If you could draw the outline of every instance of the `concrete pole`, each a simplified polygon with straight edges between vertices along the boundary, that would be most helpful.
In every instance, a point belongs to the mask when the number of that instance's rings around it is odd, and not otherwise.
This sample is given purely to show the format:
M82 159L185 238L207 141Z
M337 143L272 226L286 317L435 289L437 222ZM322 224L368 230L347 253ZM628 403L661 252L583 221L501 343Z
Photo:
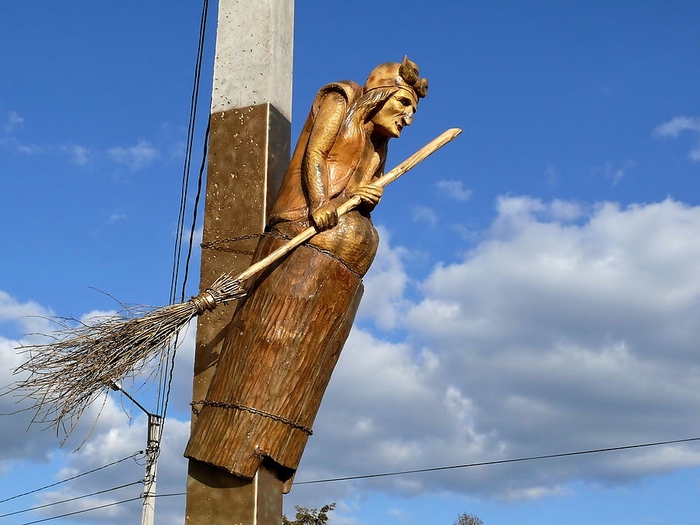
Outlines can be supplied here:
M213 94L210 120L209 159L205 206L200 286L202 290L225 271L239 273L248 268L257 240L255 236L263 231L268 210L276 196L289 160L291 133L291 100L293 52L293 0L219 0ZM186 520L187 525L279 525L282 509L282 483L273 470L263 466L253 480L245 480L198 461L190 460L188 470ZM231 320L235 305L220 307L198 318L193 391L193 421L196 417L197 402L204 399L215 368L227 325Z
M156 488L156 481L157 461L160 450L160 442L162 417L147 412L148 420L148 429L146 455L146 468L144 482L143 504L142 511L142 525L154 525Z
M144 490L141 496L143 498L142 511L142 525L154 525L155 511L156 483L157 463L160 452L160 443L162 432L162 425L163 417L150 412L130 394L122 388L121 384L113 381L110 386L112 390L121 392L125 396L147 415L147 431L146 454L146 461L144 483Z

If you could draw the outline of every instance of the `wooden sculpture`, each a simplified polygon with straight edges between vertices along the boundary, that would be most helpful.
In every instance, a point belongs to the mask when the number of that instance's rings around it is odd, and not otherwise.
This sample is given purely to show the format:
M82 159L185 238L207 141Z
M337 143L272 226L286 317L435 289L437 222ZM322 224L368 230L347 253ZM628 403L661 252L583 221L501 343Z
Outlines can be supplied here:
M369 214L382 197L382 186L375 183L384 171L389 139L399 137L403 128L411 124L419 99L427 95L428 81L419 77L418 66L406 58L400 63L386 63L374 68L363 87L349 80L325 85L316 96L293 155L278 196L269 217L266 232L259 241L254 260L259 260L311 226L318 231L309 241L256 275L246 285L247 292L229 327L216 370L205 399L192 403L198 415L185 453L187 457L216 466L243 478L252 479L264 458L272 459L290 480L299 463L324 392L350 329L362 295L362 280L376 254L379 239ZM344 214L338 214L338 208L354 197L361 205Z

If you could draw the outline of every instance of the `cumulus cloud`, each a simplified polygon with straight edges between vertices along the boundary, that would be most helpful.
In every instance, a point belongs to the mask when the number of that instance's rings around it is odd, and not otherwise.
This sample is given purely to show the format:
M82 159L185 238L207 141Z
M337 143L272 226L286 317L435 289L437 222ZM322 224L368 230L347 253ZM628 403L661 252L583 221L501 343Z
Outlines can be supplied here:
M28 301L23 303L19 302L4 291L0 290L0 323L14 323L24 329L31 331L35 331L40 327L44 327L46 324L45 318L52 313L34 301Z
M147 141L140 139L135 146L127 147L116 147L108 150L108 155L111 160L118 164L124 165L133 170L138 170L148 165L159 157L159 152Z
M700 135L700 117L682 116L678 116L658 126L652 131L652 135L658 137L665 137L676 138L682 133L688 131L696 135ZM688 157L693 161L700 161L700 140L697 140L695 144L689 152Z
M296 481L463 464L700 436L697 336L700 331L700 246L700 209L672 200L624 207L614 203L587 204L512 196L498 199L496 219L457 263L437 265L408 295L408 278L402 263L407 250L392 244L387 234L372 274L368 274L362 317L376 319L374 326L357 325L351 333L325 397ZM451 493L510 500L533 499L575 491L571 482L619 484L700 463L700 451L690 444L528 463L520 463L342 483L295 486L286 505L318 506L339 500L343 510L364 493L381 491L403 495ZM91 439L69 462L71 472L85 470L143 447L144 419L137 411L130 421L111 394ZM172 433L161 456L159 491L183 491L185 464L180 458L186 438L191 376L191 350L194 329L189 331L178 358L173 390L174 418L165 428ZM24 435L24 421L13 421L0 431L9 451L26 460L45 461L55 448L55 438L33 430ZM4 320L19 319L22 311L42 310L38 305L20 304L5 295ZM174 517L163 522L181 521L183 500L163 499L158 508ZM103 523L125 523L126 515L99 518ZM17 362L4 340L4 363ZM140 467L118 478L129 482ZM128 514L128 521L136 521L138 505Z
M700 386L696 339L700 329L700 246L696 239L700 224L700 209L673 200L626 207L613 203L590 205L558 201L548 202L526 197L502 197L497 204L498 216L481 241L458 263L437 266L421 285L422 299L408 304L405 323L406 337L393 342L380 334L355 329L343 353L320 414L298 480L468 463L648 442L699 435L697 390ZM697 447L679 445L634 452L580 457L534 465L502 465L497 468L469 469L399 479L385 478L332 488L334 498L365 490L383 490L405 494L448 491L510 500L564 494L570 482L621 483L643 476L662 474L683 466L700 465ZM309 491L299 486L299 499L311 496Z
M358 314L358 319L370 318L379 326L384 329L390 329L396 326L403 312L406 303L403 297L409 279L404 267L402 259L406 251L399 247L395 248L391 246L390 234L380 226L379 230L381 240L376 258L370 270L364 279L365 290Z
M32 515L38 518L93 509L105 505L103 509L91 510L83 515L83 519L106 524L139 523L142 501L139 497L143 490L142 480L145 473L144 454L147 424L145 415L139 413L129 420L114 399L109 399L102 411L101 417L89 439L77 453L64 456L65 467L55 474L55 479L59 481L108 466L105 468L42 492L35 496L36 505L53 505L38 511ZM185 492L187 463L182 454L189 432L189 422L168 418L165 422L157 474L157 494L180 494ZM166 523L176 523L183 520L185 498L181 497L159 498L156 503L157 520ZM56 504L84 495L107 491L97 496ZM126 504L108 505L126 500L134 500Z
M471 198L472 190L465 187L462 181L442 180L437 182L436 186L441 193L449 198L463 202L467 201Z
M52 328L49 318L53 312L32 301L19 302L4 291L0 291L0 363L0 422L0 442L4 443L0 456L0 473L6 472L12 464L23 460L46 461L49 455L50 437L46 435L38 435L35 440L25 434L33 414L26 410L31 405L23 398L21 392L12 391L17 381L21 381L26 375L19 373L15 374L15 370L25 361L26 356L17 349L22 345L36 344L40 338L33 334L50 332Z
M40 424L29 425L33 412L25 410L29 405L11 392L0 397L0 413L4 414L0 431L3 450L0 456L0 476L10 477L25 469L27 465L52 463L64 466L45 480L47 485L95 469L101 469L96 472L21 499L25 508L57 502L139 481L144 475L143 451L146 444L146 416L125 397L110 391L88 409L63 447L59 448L62 436ZM158 467L158 494L184 493L187 467L182 454L189 432L189 405L192 379L191 375L194 346L194 329L183 331L176 359L169 414L164 426L163 446ZM53 313L34 302L20 302L0 290L0 327L6 334L8 325L15 324L20 333L32 332L49 333L54 326L47 320ZM138 498L144 488L138 483L97 496L51 506L27 515L37 519L91 508L133 498ZM24 336L13 339L0 336L0 353L3 365L0 369L0 386L5 393L19 377L11 374L27 357L17 351L18 345L37 342ZM138 499L133 502L90 512L84 515L87 519L114 524L138 522L142 510ZM124 388L147 408L154 410L156 389L152 383L144 384L145 376L125 379ZM156 506L158 519L166 523L182 521L185 497L159 498ZM82 320L110 315L114 312L93 311L83 315ZM135 457L104 469L99 467L133 456Z

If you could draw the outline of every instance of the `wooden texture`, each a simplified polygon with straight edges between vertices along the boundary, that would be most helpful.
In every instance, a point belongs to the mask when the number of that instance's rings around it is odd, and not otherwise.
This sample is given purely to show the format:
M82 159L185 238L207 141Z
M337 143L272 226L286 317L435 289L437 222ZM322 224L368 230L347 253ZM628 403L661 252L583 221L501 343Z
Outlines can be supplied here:
M300 460L324 393L354 319L362 293L361 279L373 261L380 240L369 215L381 197L384 186L456 136L460 130L449 130L383 178L389 139L399 137L403 128L411 124L419 100L427 93L427 81L419 76L417 66L406 58L402 63L384 63L373 70L364 87L348 80L324 85L315 98L267 221L268 234L259 241L254 260L259 261L237 277L250 294L240 303L229 325L216 338L224 343L206 397L195 398L194 407L199 411L185 453L197 466L210 465L245 480L256 479L261 465L273 465L287 493ZM279 261L265 258L279 248Z
M289 121L269 103L212 114L209 144L209 160L206 193L200 285L201 292L225 271L241 272L250 265L257 242L257 235L263 231L267 212L279 189L289 158L291 125ZM193 525L213 525L223 523L276 523L280 521L260 521L252 517L264 507L254 504L261 494L251 480L242 480L225 471L197 461L190 461L188 465L186 523ZM204 399L216 367L226 331L236 307L235 303L220 305L213 311L205 313L198 319L193 382L193 400ZM274 487L268 472L261 469L262 476L267 480L265 494L276 494L279 501L270 508L281 509L282 482L278 481ZM193 424L197 416L193 413Z
M210 149L203 234L203 246L200 279L201 292L225 271L241 272L249 267L257 241L257 236L264 230L266 213L279 189L289 156L290 123L271 105L265 104L211 115ZM237 304L219 305L214 311L205 313L198 319L193 392L193 399L202 399L205 395L215 368L226 328Z
M185 453L188 457L217 466L244 478L252 478L263 459L268 457L289 470L289 478L297 467L309 435L302 427L311 428L323 395L352 324L362 293L361 279L337 259L312 247L302 245L280 262L269 268L260 276L253 292L239 309L230 325L217 369ZM261 257L283 244L283 239L271 236L262 238L256 258Z
M427 144L389 172L374 181L375 185L383 188L397 179L440 148L454 139L463 131L458 128L452 128L447 130ZM318 229L314 226L310 226L265 257L251 265L235 278L239 281L245 281L308 240L318 233ZM337 207L338 216L344 215L361 204L361 197L354 195Z

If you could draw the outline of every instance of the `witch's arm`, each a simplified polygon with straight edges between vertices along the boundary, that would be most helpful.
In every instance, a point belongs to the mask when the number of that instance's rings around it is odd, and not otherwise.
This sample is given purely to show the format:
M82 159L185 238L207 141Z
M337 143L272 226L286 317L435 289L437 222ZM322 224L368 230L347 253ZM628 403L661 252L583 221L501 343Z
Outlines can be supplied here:
M353 195L359 196L361 200L360 204L366 211L372 211L380 201L383 193L383 187L374 183L384 174L386 162L386 150L381 157L382 159L371 178L369 183L360 185L353 193Z
M313 221L319 229L327 229L335 226L338 221L337 206L330 198L330 185L328 163L328 156L339 132L345 114L346 100L340 93L330 92L325 97L317 113L310 136L302 167L302 178L309 207Z

